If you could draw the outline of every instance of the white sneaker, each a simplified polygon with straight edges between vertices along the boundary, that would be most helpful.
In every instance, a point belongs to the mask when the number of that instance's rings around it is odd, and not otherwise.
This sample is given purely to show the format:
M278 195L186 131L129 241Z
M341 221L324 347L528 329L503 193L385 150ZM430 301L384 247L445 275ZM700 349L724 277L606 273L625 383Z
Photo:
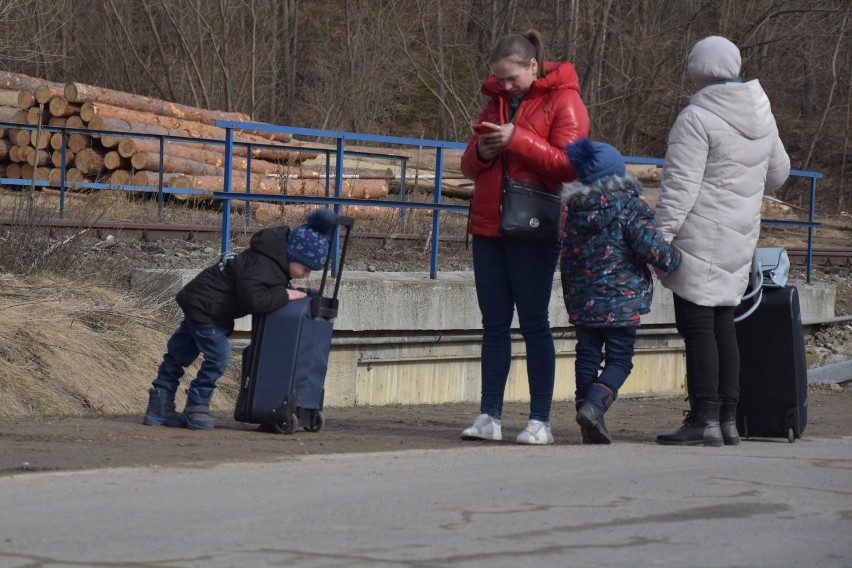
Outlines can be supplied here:
M527 427L517 436L516 443L521 444L539 445L552 444L554 441L551 431L549 422L544 422L537 420L529 420Z
M493 440L498 441L502 440L501 421L493 418L487 414L481 414L475 419L474 424L462 431L461 438L467 440Z

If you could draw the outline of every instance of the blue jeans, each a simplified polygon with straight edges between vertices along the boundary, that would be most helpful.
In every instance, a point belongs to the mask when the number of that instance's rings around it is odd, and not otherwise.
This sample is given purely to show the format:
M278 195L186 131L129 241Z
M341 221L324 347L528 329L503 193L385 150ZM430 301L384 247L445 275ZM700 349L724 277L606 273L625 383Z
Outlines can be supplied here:
M193 363L200 353L204 358L196 377L190 384L190 388L214 388L216 382L226 371L230 358L230 345L226 335L228 330L214 324L203 324L184 319L167 343L167 350L159 367L158 374L153 383L154 387L165 389L172 393L176 393L185 368Z
M615 399L619 390L628 377L633 367L632 359L633 357L637 330L637 326L621 327L597 327L577 326L575 330L577 339L575 368L576 400L582 400L592 383L597 382L607 385L613 392ZM606 363L601 371L601 362Z
M684 340L686 350L687 390L690 397L695 400L726 401L739 399L739 350L736 337L733 306L701 306L688 301L675 294L674 301L676 328Z
M482 315L483 334L481 356L482 387L480 412L499 419L502 413L505 388L511 363L511 325L515 308L517 307L520 330L526 345L526 359L531 403L529 419L549 421L554 388L555 350L549 320L548 310L556 264L560 249L559 245L548 246L510 238L494 238L473 236L472 247L475 283L479 307Z

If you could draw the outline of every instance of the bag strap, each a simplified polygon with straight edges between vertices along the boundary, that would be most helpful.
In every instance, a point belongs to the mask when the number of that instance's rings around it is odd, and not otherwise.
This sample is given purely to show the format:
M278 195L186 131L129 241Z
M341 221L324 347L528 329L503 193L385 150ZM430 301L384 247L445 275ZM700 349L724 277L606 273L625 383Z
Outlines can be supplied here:
M761 260L759 255L755 249L752 260L747 291L743 296L742 300L751 300L752 304L749 309L739 315L734 317L734 323L739 322L750 316L759 306L762 300L763 290L762 279L763 281Z

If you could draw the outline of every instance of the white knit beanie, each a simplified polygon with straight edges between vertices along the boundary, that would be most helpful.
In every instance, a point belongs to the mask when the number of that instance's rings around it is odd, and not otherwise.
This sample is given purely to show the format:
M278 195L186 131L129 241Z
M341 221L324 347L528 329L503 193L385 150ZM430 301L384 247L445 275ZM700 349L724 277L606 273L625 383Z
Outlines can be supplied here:
M701 87L709 85L718 81L733 78L739 75L741 64L740 52L736 45L724 37L718 36L709 36L697 42L691 50L688 59L688 71L693 81Z

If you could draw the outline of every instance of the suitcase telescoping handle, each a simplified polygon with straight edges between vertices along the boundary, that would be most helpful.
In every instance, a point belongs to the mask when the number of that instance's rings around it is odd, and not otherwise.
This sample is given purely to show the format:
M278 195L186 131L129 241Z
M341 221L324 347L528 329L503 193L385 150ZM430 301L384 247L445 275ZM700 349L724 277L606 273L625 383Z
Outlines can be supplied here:
M337 222L334 230L341 226L346 228L340 259L334 292L332 298L336 301L338 294L347 250L349 243L351 230L354 225L354 218L342 215L337 217ZM326 281L331 259L331 254L327 255L319 290L319 296L322 297L324 293ZM332 230L330 237L335 233Z

